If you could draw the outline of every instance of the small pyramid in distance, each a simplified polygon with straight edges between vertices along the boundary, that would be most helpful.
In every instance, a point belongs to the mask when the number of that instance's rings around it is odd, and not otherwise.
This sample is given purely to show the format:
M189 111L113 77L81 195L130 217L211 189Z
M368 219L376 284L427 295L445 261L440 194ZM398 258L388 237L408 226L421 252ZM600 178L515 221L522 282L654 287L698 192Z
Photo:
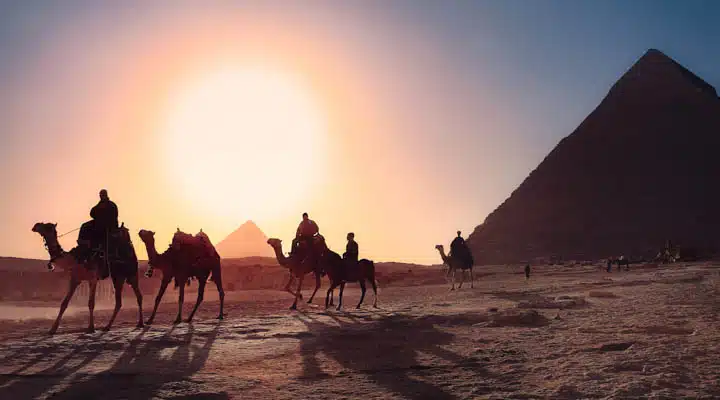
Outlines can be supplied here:
M273 257L274 255L271 248L267 243L268 238L258 226L252 221L248 220L216 245L216 249L222 258L240 258L257 256L266 257Z
M714 182L720 174L717 151L720 147L720 101L715 88L660 51L650 48L612 87L600 103L571 134L563 139L510 195L466 240L479 264L505 264L558 256L566 260L592 260L621 256L652 259L669 239L683 248L692 248L707 256L720 253L720 236L716 234L720 221L720 190Z

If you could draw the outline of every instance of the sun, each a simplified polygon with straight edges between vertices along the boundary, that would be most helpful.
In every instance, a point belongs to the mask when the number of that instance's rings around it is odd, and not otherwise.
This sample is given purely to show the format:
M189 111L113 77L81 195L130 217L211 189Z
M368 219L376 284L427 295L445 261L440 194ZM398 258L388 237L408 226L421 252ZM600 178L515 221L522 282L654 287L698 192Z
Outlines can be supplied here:
M182 197L204 215L210 214L216 218L229 219L233 222L248 219L261 219L282 214L290 210L295 211L301 201L306 200L321 179L325 168L327 131L325 114L307 86L295 76L265 67L237 66L226 66L203 74L186 82L171 96L161 128L162 151L167 175Z

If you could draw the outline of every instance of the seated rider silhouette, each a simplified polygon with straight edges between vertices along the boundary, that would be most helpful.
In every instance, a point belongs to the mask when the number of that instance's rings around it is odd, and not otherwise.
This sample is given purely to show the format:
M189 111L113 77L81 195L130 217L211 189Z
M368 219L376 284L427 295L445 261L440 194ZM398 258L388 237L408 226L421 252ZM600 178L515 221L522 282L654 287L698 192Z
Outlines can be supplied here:
M465 242L461 235L461 231L457 231L457 237L451 242L450 249L451 247L450 255L460 255L464 253L464 248Z
M78 242L81 250L78 260L81 262L86 262L94 250L104 250L107 252L106 246L111 232L118 229L118 209L115 203L109 199L107 191L104 189L99 192L100 200L91 210L90 215L92 220L85 223L81 226ZM101 262L102 277L106 277L108 273L106 262Z
M451 243L451 248L449 256L453 256L458 257L466 262L472 263L472 256L470 250L461 235L461 231L457 231L457 236Z
M307 213L303 213L302 216L303 219L299 225L296 232L296 236L292 243L291 252L291 256L297 253L298 248L302 242L305 246L304 247L307 252L301 255L303 258L311 252L313 248L313 242L314 238L319 232L319 226L312 220L310 220Z
M359 252L359 248L357 243L354 239L354 234L355 233L351 232L347 234L347 241L346 250L342 257L344 261L346 266L353 266L358 263Z

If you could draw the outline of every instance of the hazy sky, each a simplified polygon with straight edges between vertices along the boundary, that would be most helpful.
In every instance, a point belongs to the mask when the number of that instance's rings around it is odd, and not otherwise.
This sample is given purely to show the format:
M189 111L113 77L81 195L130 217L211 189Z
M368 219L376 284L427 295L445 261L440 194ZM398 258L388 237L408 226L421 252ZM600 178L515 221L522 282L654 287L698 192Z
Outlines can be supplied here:
M613 83L650 47L660 49L715 86L720 86L720 3L714 1L374 1L242 2L236 1L158 2L3 1L0 6L0 199L0 255L46 258L40 237L29 230L36 221L56 221L60 233L76 228L86 219L100 188L107 188L120 209L120 218L131 230L140 257L146 257L136 233L140 228L156 230L162 249L177 226L192 233L202 228L217 242L247 219L253 219L268 235L290 241L302 212L308 211L335 250L342 252L346 232L355 231L363 258L439 263L434 244L449 242L458 228L466 235L511 193L562 137L568 135L599 102ZM316 151L281 145L293 136L258 139L245 131L233 142L213 140L213 132L206 132L210 147L244 160L237 169L216 167L212 150L187 159L187 171L179 171L175 143L163 129L171 105L188 81L228 66L242 71L250 64L291 76L323 118ZM215 186L239 211L221 213L209 203L199 203L183 181L185 174L217 169L209 182L189 184ZM278 114L267 118L282 122L297 109L284 111L279 101ZM299 195L296 180L307 180L307 193ZM312 166L295 165L301 150ZM62 243L70 247L78 235L71 233ZM214 100L208 108L233 107ZM259 159L256 155L273 154L273 159ZM186 114L172 120L180 125Z

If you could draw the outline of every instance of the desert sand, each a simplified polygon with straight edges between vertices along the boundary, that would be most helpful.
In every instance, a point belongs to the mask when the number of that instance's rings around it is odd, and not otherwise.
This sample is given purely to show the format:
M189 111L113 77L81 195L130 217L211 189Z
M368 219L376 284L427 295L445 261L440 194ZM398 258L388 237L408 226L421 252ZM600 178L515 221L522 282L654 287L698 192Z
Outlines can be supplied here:
M529 282L525 282L521 267L476 267L478 277L472 289L467 284L452 293L447 284L424 284L410 280L380 287L379 309L372 309L372 292L361 310L354 310L359 294L355 284L346 293L344 311L324 311L322 295L311 305L303 303L298 312L289 312L290 296L277 290L246 290L229 292L226 303L228 315L224 321L213 320L218 308L216 292L211 288L193 324L172 325L177 292L170 290L154 325L143 329L135 328L136 304L127 297L115 328L109 332L83 333L87 314L77 302L55 336L45 334L55 314L42 307L57 307L56 303L33 304L39 311L27 314L20 303L4 304L0 326L0 399L179 399L184 398L219 399L367 399L644 398L663 399L720 397L719 267L709 264L632 267L630 272L605 273L600 266L536 267ZM107 320L109 313L105 304L96 316L98 328ZM145 311L151 308L154 293L145 293ZM195 296L189 295L185 309L191 307Z

